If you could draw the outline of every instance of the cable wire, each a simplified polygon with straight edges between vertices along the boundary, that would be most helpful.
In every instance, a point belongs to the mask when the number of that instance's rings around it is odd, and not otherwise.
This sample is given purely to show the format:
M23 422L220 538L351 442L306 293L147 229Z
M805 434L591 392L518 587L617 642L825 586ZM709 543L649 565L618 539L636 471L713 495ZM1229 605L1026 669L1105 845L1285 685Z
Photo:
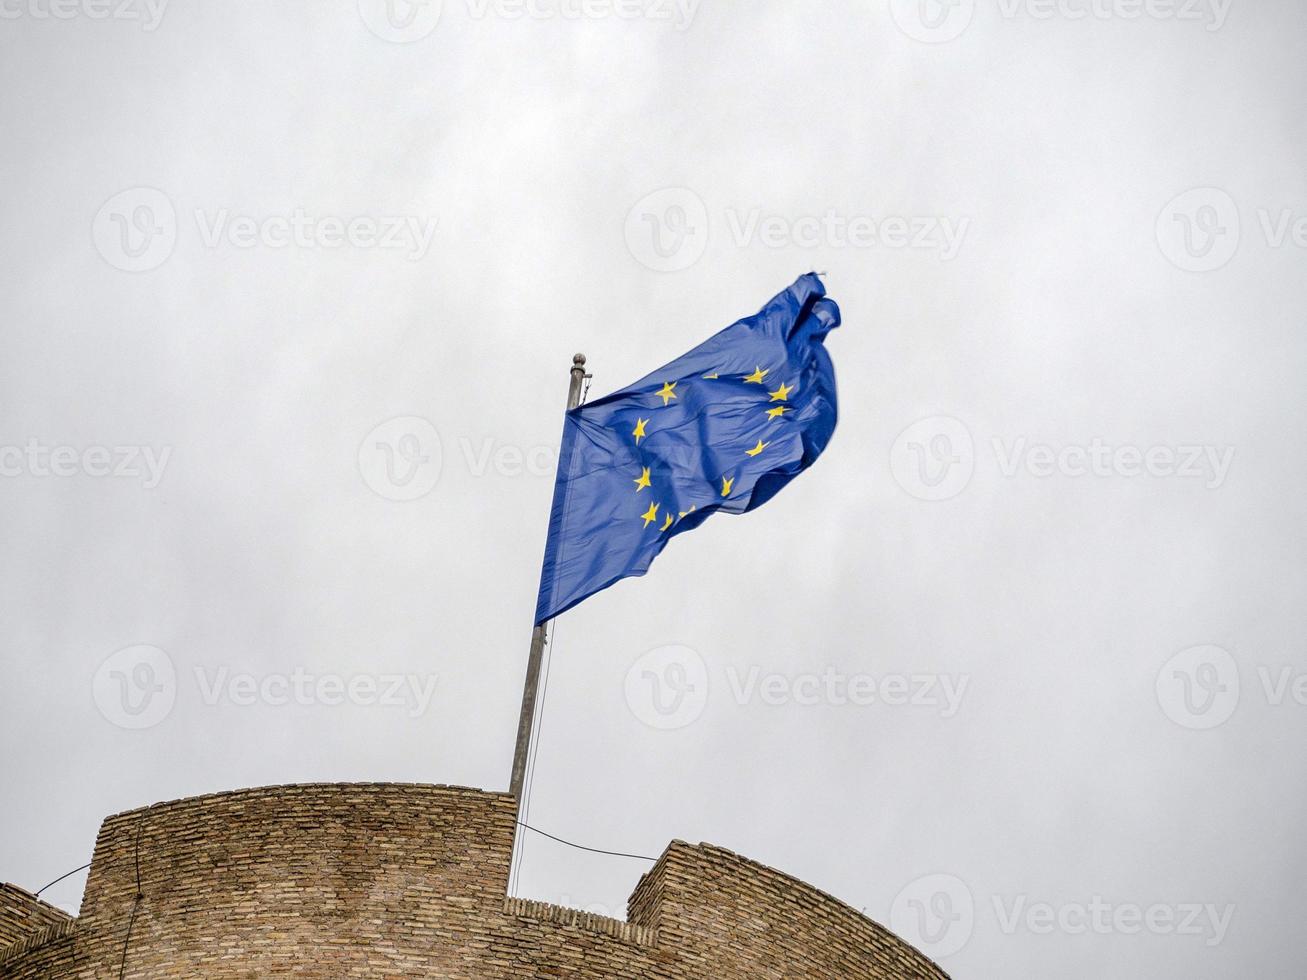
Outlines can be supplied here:
M34 893L34 897L39 898L42 893L57 884L79 872L91 868L90 862L61 876L50 882Z
M142 810L138 819L136 831L134 854L136 890L124 940L118 976L118 980L122 980L125 975L125 970L129 945L135 920L144 897L142 886L140 868L140 839L146 810Z
M644 855L600 849L578 844L553 835L521 821L517 821L519 826L564 845L592 853L610 856L634 859L655 863L660 859Z

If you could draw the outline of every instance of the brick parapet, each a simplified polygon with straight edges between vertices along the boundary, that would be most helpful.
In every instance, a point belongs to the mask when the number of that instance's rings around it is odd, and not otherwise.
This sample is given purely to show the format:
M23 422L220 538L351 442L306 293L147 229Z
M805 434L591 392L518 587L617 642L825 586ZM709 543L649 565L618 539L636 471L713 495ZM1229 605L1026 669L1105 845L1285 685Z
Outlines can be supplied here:
M42 901L35 895L14 885L0 883L0 952L31 935L72 921L72 917L61 910Z
M655 930L628 922L580 910L522 898L506 898L504 904L504 913L511 917L543 923L551 923L609 936L636 946L653 946L656 936Z
M231 980L287 974L316 980L434 977L483 980L553 976L610 980L860 980L944 980L945 975L919 953L837 900L791 877L711 846L674 842L634 890L626 922L529 900L505 898L516 817L515 801L507 795L451 787L361 784L292 786L218 794L118 814L103 822L79 919L0 957L0 980L112 980L122 967L126 978L196 978Z

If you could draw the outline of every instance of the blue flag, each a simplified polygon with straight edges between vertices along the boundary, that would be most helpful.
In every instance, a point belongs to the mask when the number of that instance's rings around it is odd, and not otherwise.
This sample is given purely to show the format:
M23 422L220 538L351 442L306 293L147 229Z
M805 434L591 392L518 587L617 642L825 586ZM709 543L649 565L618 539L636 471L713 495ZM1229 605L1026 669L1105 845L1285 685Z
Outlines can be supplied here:
M732 324L690 352L629 387L566 413L535 623L544 622L621 579L644 574L671 538L698 526L715 512L739 514L759 507L816 460L832 436L838 416L834 367L824 344L825 335L840 324L839 311L816 274L809 273L774 298L757 314Z

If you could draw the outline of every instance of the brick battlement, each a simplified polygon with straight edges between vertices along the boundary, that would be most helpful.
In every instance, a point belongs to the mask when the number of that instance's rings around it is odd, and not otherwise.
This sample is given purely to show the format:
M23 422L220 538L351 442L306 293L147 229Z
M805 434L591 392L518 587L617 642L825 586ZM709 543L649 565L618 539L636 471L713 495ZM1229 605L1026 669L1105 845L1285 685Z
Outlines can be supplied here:
M948 980L938 967L883 928L807 884L719 848L674 842L635 888L626 922L534 901L505 898L515 823L515 801L508 795L452 787L390 784L292 786L238 791L166 803L109 817L99 833L79 919L72 920L41 902L34 910L18 888L0 893L0 980L97 980L117 977L130 921L124 977L221 980L282 975L324 980L434 977L473 980L559 976L600 980Z
M504 905L504 913L509 916L537 922L548 922L614 937L624 942L639 946L653 946L656 937L653 930L624 921L561 906L520 898L506 898Z

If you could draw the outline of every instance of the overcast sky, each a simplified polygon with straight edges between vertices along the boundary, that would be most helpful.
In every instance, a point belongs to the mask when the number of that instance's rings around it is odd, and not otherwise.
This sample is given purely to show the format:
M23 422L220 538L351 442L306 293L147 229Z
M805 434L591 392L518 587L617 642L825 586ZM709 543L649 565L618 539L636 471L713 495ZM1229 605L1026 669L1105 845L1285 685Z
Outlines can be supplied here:
M724 845L822 887L923 946L955 977L1232 978L1297 975L1304 893L1302 744L1307 718L1303 439L1307 238L1306 9L1294 0L889 0L810 4L587 0L288 3L4 0L0 3L0 638L5 682L0 687L0 877L32 889L87 860L103 816L160 800L268 783L399 780L506 789L571 355L587 353L596 397L631 382L759 306L804 271L820 270L845 319L828 340L840 381L840 429L820 462L757 513L716 519L673 542L649 573L592 598L557 622L529 818L538 828L593 846L656 856L672 837ZM518 892L621 916L644 862L582 854L535 836L527 843ZM83 875L47 893L75 910Z

